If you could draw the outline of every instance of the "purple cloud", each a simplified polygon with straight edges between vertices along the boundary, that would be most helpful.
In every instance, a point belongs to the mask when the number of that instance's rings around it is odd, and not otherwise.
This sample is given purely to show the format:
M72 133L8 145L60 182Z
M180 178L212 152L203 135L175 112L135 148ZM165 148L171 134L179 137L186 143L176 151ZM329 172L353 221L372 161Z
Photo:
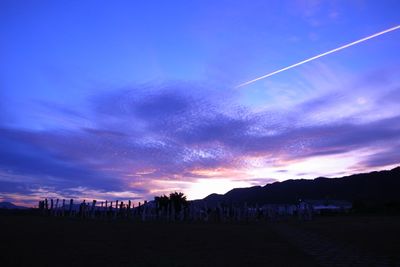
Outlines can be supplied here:
M246 158L255 156L267 159L276 159L284 161L300 160L318 156L345 154L363 148L373 149L387 147L400 143L400 116L395 116L360 122L347 117L330 123L311 122L301 125L302 116L332 105L333 98L317 99L302 103L295 109L304 111L287 114L281 114L270 111L256 112L234 103L234 98L217 98L206 90L199 90L198 86L183 85L168 87L170 86L115 91L111 94L103 94L90 98L91 109L80 117L85 119L88 123L65 129L31 130L14 128L4 125L0 130L0 169L1 194L9 193L13 190L22 194L32 192L36 196L39 188L49 188L61 195L82 195L85 190L104 196L108 192L131 192L133 198L152 198L153 180L181 180L187 182L194 182L203 175L196 174L196 170L219 169L238 169L247 167ZM362 161L365 166L372 167L399 163L397 150L386 149L386 152L375 154ZM77 112L69 110L61 113L66 117L77 116ZM17 183L11 183L7 175L22 177ZM274 180L268 179L248 178L251 183ZM290 124L291 119L296 123Z

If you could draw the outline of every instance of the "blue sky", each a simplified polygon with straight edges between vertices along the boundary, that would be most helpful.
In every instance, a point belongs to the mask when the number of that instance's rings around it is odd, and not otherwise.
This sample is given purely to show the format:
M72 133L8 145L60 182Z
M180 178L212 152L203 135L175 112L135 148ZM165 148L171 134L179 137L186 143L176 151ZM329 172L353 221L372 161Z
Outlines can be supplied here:
M28 204L43 196L109 199L150 199L155 195L177 190L185 192L191 199L202 197L214 192L222 193L234 187L255 185L293 178L331 177L363 171L390 168L399 164L400 130L400 52L400 31L395 31L241 88L234 88L238 84L383 30L400 24L399 1L300 1L104 1L1 1L0 6L0 136L0 199Z

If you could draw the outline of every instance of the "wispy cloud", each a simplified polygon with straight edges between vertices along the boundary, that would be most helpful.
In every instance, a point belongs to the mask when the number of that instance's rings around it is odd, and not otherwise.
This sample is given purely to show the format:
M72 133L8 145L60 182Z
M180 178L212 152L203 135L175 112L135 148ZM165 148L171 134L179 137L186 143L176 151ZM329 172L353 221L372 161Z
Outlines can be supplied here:
M390 77L386 83L390 89L380 91L374 98L368 109L357 108L344 117L338 109L338 102L351 100L356 92L345 94L338 99L334 92L330 98L324 94L296 103L291 111L283 113L273 109L255 110L239 105L234 96L223 97L226 92L218 92L185 83L174 85L137 87L130 89L115 90L110 94L100 94L89 99L90 107L83 117L91 123L63 129L33 130L13 128L4 124L0 131L1 154L0 161L0 193L3 199L12 199L24 195L25 202L55 194L59 197L77 197L82 198L95 197L99 199L112 198L150 199L156 194L166 193L170 190L185 190L194 196L199 195L195 185L202 181L203 185L212 184L211 180L225 181L225 190L230 185L239 186L261 184L297 175L291 165L298 167L297 173L308 171L313 175L310 169L315 160L337 160L341 157L352 166L377 167L399 163L397 152L391 148L400 144L400 111L392 100L398 89ZM387 115L366 120L358 119L368 116L384 101L391 110ZM77 117L75 112L62 112L64 117ZM327 115L337 117L324 120ZM314 114L320 114L323 118L316 118Z

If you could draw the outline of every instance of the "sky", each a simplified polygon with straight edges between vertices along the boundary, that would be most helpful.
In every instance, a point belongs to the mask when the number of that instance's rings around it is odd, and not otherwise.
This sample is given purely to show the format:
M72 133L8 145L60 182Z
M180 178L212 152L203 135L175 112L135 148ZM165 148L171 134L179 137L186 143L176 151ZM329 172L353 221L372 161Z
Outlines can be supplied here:
M323 177L338 177L355 173L392 168L400 164L400 30L391 32L327 56L239 88L239 84L400 24L400 1L329 1L307 0L273 1L64 1L2 0L0 8L0 200L31 206L44 197L109 200L131 200L138 202L175 191L183 192L191 199L202 198L212 193L224 193L235 187L246 187L293 179Z

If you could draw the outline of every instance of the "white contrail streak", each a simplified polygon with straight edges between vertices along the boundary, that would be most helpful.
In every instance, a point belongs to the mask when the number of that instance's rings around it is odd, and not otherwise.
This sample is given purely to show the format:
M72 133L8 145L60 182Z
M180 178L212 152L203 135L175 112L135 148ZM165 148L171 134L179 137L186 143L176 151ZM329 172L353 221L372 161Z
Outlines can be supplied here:
M350 43L331 50L327 52L323 53L302 61L276 71L267 74L249 81L240 84L235 87L236 88L242 87L255 82L257 81L271 76L284 71L298 66L303 64L314 60L327 55L341 50L357 44L368 40L384 34L386 33L400 29L400 25L396 26L388 29L374 34L361 39Z

